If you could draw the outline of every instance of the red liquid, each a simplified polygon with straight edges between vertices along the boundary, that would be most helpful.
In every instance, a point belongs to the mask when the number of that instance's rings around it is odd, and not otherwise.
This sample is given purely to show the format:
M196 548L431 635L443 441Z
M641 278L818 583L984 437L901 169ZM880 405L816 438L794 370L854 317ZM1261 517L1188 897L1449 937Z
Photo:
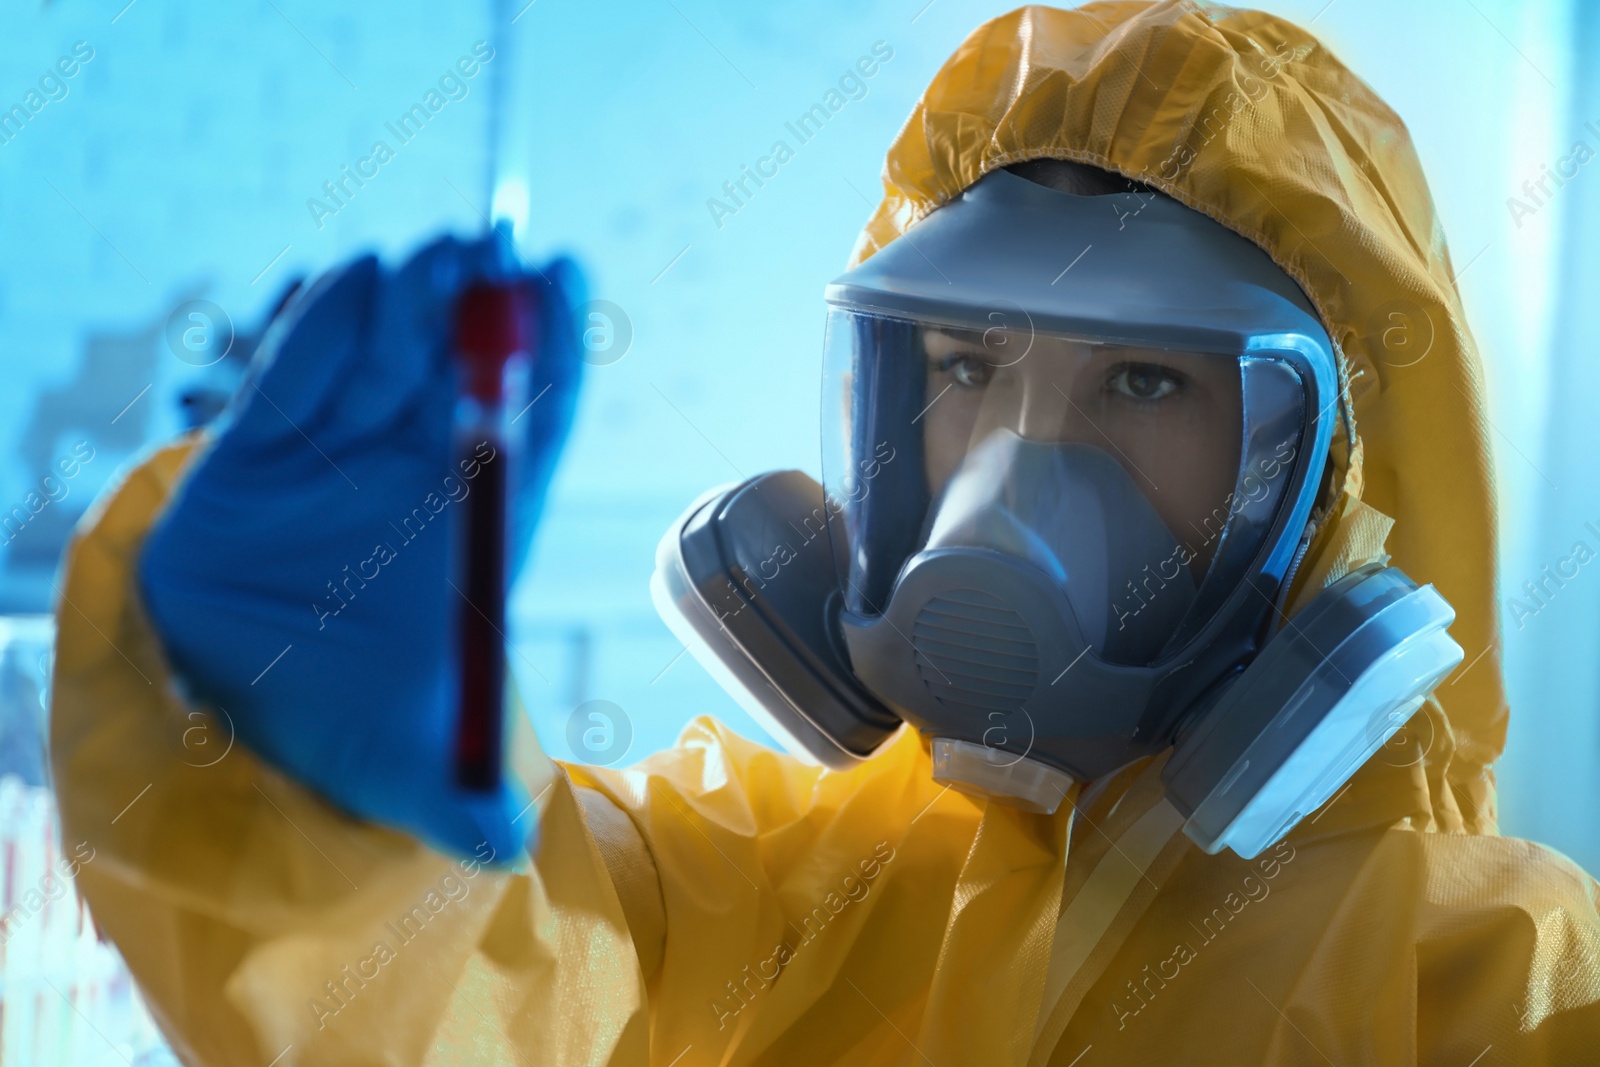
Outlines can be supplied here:
M457 782L464 788L489 792L498 789L502 763L504 690L506 663L504 628L506 591L507 471L505 440L490 438L496 457L482 464L473 488L466 500L464 583L460 586L467 602L459 612L459 718L456 753ZM459 459L471 461L478 442L464 442Z
M514 445L505 425L507 402L507 366L525 351L526 293L520 286L478 285L464 293L457 309L456 344L464 395L459 405L455 438L459 471L479 466L472 490L463 502L466 510L457 582L463 600L457 613L458 703L455 774L458 785L471 791L494 792L499 788L502 771L506 666L506 602L508 586L509 496ZM479 460L479 447L486 442L494 448L492 459Z

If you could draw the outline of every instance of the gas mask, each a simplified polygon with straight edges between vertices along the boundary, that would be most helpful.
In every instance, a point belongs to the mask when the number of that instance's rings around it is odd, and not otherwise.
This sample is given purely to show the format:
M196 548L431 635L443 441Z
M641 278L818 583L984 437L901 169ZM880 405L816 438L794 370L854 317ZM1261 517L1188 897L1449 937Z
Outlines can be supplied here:
M1333 346L1298 286L1253 244L1199 213L1153 191L1077 196L996 170L826 288L822 484L797 471L771 473L702 496L662 540L652 587L658 609L688 647L758 719L799 754L836 768L868 758L906 723L928 739L936 779L959 790L1038 812L1054 812L1070 788L1172 747L1162 778L1190 837L1205 850L1255 857L1326 800L1398 729L1463 657L1446 631L1455 614L1437 592L1377 563L1347 573L1289 619L1282 602L1301 556L1340 410Z

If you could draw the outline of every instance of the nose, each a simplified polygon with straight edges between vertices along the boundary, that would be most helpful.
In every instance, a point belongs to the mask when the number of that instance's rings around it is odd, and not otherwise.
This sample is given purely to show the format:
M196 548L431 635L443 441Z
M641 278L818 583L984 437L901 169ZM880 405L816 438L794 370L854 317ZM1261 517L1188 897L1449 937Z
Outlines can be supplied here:
M1025 370L1021 364L1015 369L1021 371L1020 409L1016 413L1016 432L1025 439L1043 442L1093 442L1099 438L1086 412L1071 399L1071 383L1056 380L1062 375L1052 374L1045 361L1039 360Z

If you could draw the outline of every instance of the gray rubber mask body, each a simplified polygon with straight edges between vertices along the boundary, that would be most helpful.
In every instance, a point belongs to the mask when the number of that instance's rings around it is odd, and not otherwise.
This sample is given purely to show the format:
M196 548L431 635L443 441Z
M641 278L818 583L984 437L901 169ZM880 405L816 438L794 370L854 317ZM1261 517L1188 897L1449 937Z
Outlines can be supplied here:
M1028 561L1065 593L1084 645L1101 658L1114 663L1146 663L1153 660L1195 598L1196 585L1187 566L1172 566L1170 579L1151 569L1172 558L1178 542L1148 499L1111 454L1086 444L1030 441L1007 429L990 434L968 454L934 507L924 550L941 554L941 567L962 570L963 555L946 549L995 551ZM951 620L950 638L976 637Z
M928 736L994 748L1003 760L1023 757L1079 779L1093 779L1170 745L1187 714L1260 647L1310 512L1334 427L1336 376L1332 347L1303 294L1257 247L1207 217L1153 192L1076 197L997 170L830 285L824 376L824 477L841 580L837 628L854 674L873 695Z

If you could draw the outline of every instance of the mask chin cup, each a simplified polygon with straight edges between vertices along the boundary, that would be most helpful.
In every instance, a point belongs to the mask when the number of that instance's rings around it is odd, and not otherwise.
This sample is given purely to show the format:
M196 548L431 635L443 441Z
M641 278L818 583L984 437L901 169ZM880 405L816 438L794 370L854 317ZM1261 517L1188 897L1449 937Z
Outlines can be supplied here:
M1136 735L1158 677L1155 671L1112 664L1100 659L1084 639L1064 590L1029 561L989 549L958 547L920 551L903 569L882 615L869 617L842 610L837 623L856 677L870 691L926 737L967 743L948 748L943 781L979 787L998 799L1025 799L1051 782L1060 787L1051 803L1031 801L1034 810L1053 809L1073 777L1089 781L1166 745Z
M1044 763L1000 749L960 739L937 737L931 740L933 777L936 782L971 796L993 800L1030 812L1054 814L1066 796L1073 781L1071 776Z
M877 752L902 722L857 685L829 632L837 580L828 525L830 510L821 485L798 470L761 474L743 483L712 490L695 501L659 542L651 588L653 604L676 637L757 722L794 754L808 761L841 770Z
M1397 569L1372 563L1333 583L1276 634L1230 687L1181 734L1163 774L1169 800L1188 818L1183 831L1204 851L1213 855L1226 848L1249 860L1284 837L1304 817L1321 806L1419 710L1427 695L1464 660L1462 649L1446 632L1455 612L1431 585L1419 587Z

